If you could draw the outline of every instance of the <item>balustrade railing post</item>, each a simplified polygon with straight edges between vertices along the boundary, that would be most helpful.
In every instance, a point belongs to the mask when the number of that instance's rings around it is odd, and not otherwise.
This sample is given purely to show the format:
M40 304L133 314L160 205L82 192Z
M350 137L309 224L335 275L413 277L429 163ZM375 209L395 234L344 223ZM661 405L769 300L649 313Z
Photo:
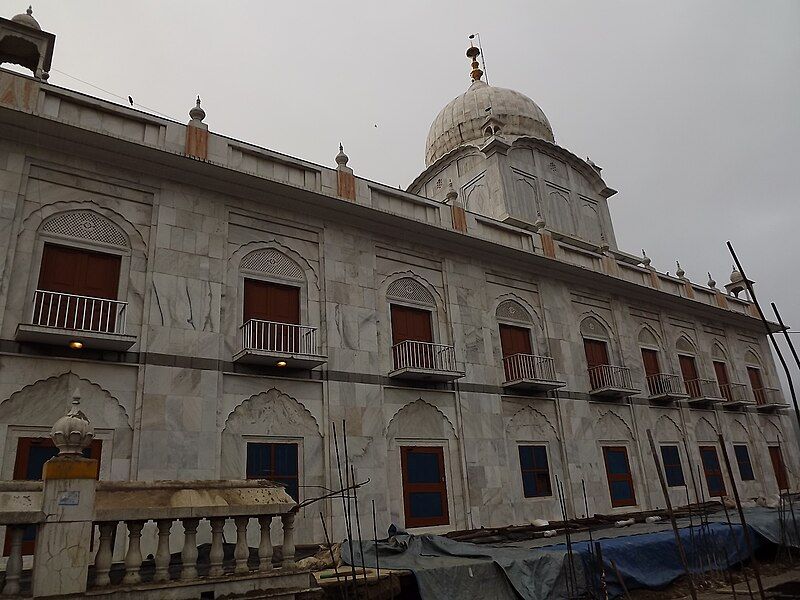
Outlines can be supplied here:
M212 537L209 559L210 566L209 575L213 577L223 576L224 572L224 568L223 564L224 560L223 534L224 524L226 519L222 517L210 518Z
M273 516L268 515L258 517L258 521L260 528L260 541L258 549L259 563L259 572L265 572L272 570L272 561L273 551L271 539L271 527Z
M238 516L234 518L237 535L234 552L235 564L234 572L238 574L243 574L249 572L248 565L249 549L247 543L246 536L247 526L249 522L249 517L243 516Z
M15 596L19 594L20 590L20 586L19 582L22 570L22 539L25 527L18 525L11 525L7 527L6 534L10 540L10 551L5 574L5 582L2 593L5 596Z
M124 560L125 570L125 574L123 578L123 583L129 585L134 585L141 582L140 568L142 562L141 545L140 547L141 532L144 525L144 521L127 521L128 537L128 548Z
M295 554L294 525L295 513L287 513L280 516L281 518L283 529L283 542L282 553L283 551L282 564L282 568L291 568L295 566L295 562L294 558Z
M95 586L102 587L110 585L110 579L109 574L112 561L112 555L113 551L112 544L114 533L117 526L117 522L104 522L99 524L99 542L94 564L95 570Z
M185 581L192 580L197 578L197 568L196 566L198 553L196 539L196 534L199 522L198 518L184 518L182 522L184 529L184 543L181 555L182 563L181 580Z
M153 582L168 582L170 579L168 570L171 556L169 544L169 540L172 523L172 519L157 519L158 537L158 541L156 553L154 558L155 568Z

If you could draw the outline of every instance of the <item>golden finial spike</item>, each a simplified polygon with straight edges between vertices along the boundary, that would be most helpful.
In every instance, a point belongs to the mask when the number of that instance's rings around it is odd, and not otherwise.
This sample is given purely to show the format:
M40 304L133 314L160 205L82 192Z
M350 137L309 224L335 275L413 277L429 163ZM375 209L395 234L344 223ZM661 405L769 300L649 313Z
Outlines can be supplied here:
M471 44L470 48L466 52L466 56L471 59L471 65L472 69L470 75L473 81L477 81L481 79L483 72L479 67L478 56L480 55L480 51L478 48Z

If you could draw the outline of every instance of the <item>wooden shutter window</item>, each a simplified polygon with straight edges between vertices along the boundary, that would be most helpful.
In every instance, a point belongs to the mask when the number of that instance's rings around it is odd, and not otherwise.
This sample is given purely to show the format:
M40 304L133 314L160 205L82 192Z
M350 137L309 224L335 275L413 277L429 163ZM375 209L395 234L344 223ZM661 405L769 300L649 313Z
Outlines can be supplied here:
M528 328L514 326L503 324L499 324L502 354L503 358L517 354L523 354L532 355L531 333ZM504 366L506 381L511 380L517 377L519 369L508 362L504 362Z
M651 377L660 374L660 369L659 360L657 351L652 349L642 348L641 351L645 373L650 393L654 395L661 392L658 382L651 379Z
M271 443L249 442L246 448L247 453L246 474L246 479L268 479L283 484L287 492L295 501L299 501L299 488L298 443Z
M300 288L291 286L250 279L244 279L244 308L243 315L245 323L251 319L256 319L280 323L300 324Z
M762 405L766 403L766 395L760 369L756 367L752 367L748 366L747 369L748 377L755 400L758 405Z
M392 304L390 305L392 334L392 341L393 345L406 341L433 342L431 312L427 310Z
M697 398L701 397L701 393L698 373L694 357L686 355L679 355L679 362L682 376L687 394L692 398Z
M403 446L401 450L401 463L403 486L403 493L406 527L449 525L449 519L443 447Z
M685 486L685 481L678 446L669 445L667 446L661 446L661 453L666 482L668 486L673 487Z
M633 506L636 504L635 492L632 477L628 460L627 448L623 446L616 446L612 447L603 447L603 453L611 500L612 507Z
M768 448L775 478L780 491L788 490L788 479L787 474L783 460L780 446L769 446Z
M724 480L716 449L714 446L699 446L700 454L709 493L710 497L723 497L726 493L726 489Z
M719 388L722 397L729 401L733 400L727 368L725 363L720 361L713 361L713 365Z
M584 346L591 389L595 389L601 387L602 383L602 374L593 369L599 366L608 365L609 361L607 349L607 343L603 341L590 339L584 339Z

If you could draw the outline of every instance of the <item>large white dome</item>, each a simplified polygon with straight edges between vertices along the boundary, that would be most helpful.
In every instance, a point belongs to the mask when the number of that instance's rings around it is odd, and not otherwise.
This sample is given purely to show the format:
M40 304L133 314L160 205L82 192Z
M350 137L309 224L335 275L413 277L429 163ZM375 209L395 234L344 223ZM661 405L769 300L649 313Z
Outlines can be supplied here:
M434 120L430 128L426 144L426 167L430 165L452 150L462 145L480 143L486 138L482 127L489 116L493 116L502 123L502 135L511 141L517 137L528 136L554 142L554 135L550 124L544 113L534 101L523 94L513 90L491 86L478 78L470 86L465 93L455 98L442 109Z

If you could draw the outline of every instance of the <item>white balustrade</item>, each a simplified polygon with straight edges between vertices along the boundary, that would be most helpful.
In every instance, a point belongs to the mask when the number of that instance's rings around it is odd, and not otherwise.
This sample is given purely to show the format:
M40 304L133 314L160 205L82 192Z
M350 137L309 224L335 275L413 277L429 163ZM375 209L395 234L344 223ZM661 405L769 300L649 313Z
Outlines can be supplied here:
M249 555L249 549L247 543L246 536L247 526L249 521L249 517L243 516L238 516L234 518L236 530L236 542L234 550L235 567L234 572L238 574L243 574L249 571L247 563Z
M197 565L197 560L198 554L196 536L199 520L194 518L181 519L184 529L184 545L181 553L182 567L180 578L183 582L198 578Z
M719 387L722 397L728 402L746 402L746 388L745 384L737 383L726 383L724 384L720 384Z
M555 361L551 357L520 353L507 356L503 360L506 379L507 382L522 380L547 381L556 381Z
M783 403L782 393L780 389L776 388L761 387L763 388L753 388L753 395L757 406L779 405Z
M144 521L131 521L127 522L128 536L128 548L124 560L125 570L125 574L123 578L123 584L130 585L134 585L141 582L141 577L140 572L142 561L141 546L140 548L141 533L144 525Z
M715 380L698 378L698 379L685 380L684 384L686 392L692 400L707 399L723 399L716 381Z
M680 377L676 375L667 373L657 373L646 377L649 392L651 396L681 396L685 394Z
M404 369L416 369L432 371L451 372L457 371L454 348L449 345L407 340L396 344L392 348L394 366L395 370Z
M300 355L317 355L317 327L275 322L256 319L250 319L241 326L242 346L243 350L253 350Z
M588 369L591 388L593 390L599 390L607 388L629 390L635 390L632 381L630 369L626 367L610 365L600 365Z
M154 556L155 569L153 582L165 582L169 581L169 574L168 570L171 557L169 545L169 540L172 523L170 519L160 519L156 521L158 530L158 543L155 558Z
M5 583L2 592L3 596L17 596L20 592L20 579L22 571L22 540L25 529L25 525L8 525L6 535L10 537L9 550L9 558L6 566Z
M127 302L110 299L92 297L38 289L35 291L31 321L32 325L71 330L124 335L126 324Z

